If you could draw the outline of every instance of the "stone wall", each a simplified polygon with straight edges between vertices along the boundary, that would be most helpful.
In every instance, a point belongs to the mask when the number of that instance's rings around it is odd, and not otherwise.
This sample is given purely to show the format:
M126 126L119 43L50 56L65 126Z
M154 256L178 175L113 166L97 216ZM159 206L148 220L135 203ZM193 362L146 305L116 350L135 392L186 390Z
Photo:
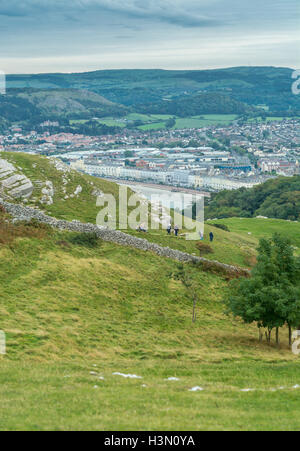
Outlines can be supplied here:
M172 259L179 262L184 262L201 263L212 270L217 269L224 273L235 274L239 276L249 276L249 271L244 269L199 257L194 256L168 247L162 247L145 239L134 237L123 232L101 228L96 225L88 223L82 223L78 221L74 221L70 222L56 219L46 215L39 210L17 204L13 204L0 199L0 203L10 215L14 218L13 221L27 221L33 219L61 230L71 231L85 233L94 233L104 241L111 242L124 246L128 246L148 252L152 252L160 256Z

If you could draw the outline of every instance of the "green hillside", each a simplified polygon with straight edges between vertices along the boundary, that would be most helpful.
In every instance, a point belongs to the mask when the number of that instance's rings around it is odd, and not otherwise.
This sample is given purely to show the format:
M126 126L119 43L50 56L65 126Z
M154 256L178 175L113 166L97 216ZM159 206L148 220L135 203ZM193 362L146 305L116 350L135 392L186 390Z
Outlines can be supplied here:
M127 110L124 106L116 104L106 99L97 93L86 90L72 89L8 89L6 95L1 98L0 107L0 115L1 119L0 126L8 126L12 124L20 124L26 129L31 130L38 127L42 122L47 120L58 121L62 126L69 127L69 120L80 118L90 120L96 117L103 117L113 115L116 117L126 114ZM65 131L72 131L72 129L65 128ZM106 130L102 127L102 134Z
M1 429L71 429L80 430L179 429L186 430L233 429L244 430L257 428L270 429L297 429L300 392L291 388L299 382L299 361L288 349L283 334L281 350L257 342L257 330L225 316L222 301L227 283L220 278L189 267L200 294L197 323L191 324L192 306L188 293L171 275L176 269L177 264L150 254L101 242L93 249L71 244L72 234L35 230L14 229L14 241L8 239L9 231L4 232L1 224L1 238L7 237L8 243L0 245L1 263L0 279L3 289L0 296L0 325L7 335L7 355L1 358L1 398L6 414L1 420ZM144 378L129 380L111 374L115 372L138 375ZM201 386L206 390L198 393L188 392L194 386ZM240 391L249 388L258 389L252 393L244 393ZM270 390L284 385L288 388L275 392ZM267 404L270 415L261 415ZM179 381L167 381L167 377L178 377Z
M224 191L212 195L212 199L207 203L206 210L206 218L213 218L242 217L250 217L263 216L273 218L290 220L294 221L300 219L300 176L292 177L277 177L266 182L249 189L242 188L238 190L230 191Z
M259 343L257 329L225 315L223 301L229 288L227 280L221 276L204 271L193 265L184 265L198 294L196 323L192 322L193 303L190 292L175 278L179 263L153 254L100 241L87 243L76 233L61 232L31 223L10 224L8 214L0 210L0 330L5 331L7 339L7 354L0 357L0 395L3 414L0 419L0 430L259 430L298 430L300 409L300 371L299 358L289 350L287 331L282 329L280 350L273 344ZM37 180L51 180L56 189L53 205L42 205L42 209L57 217L70 219L92 220L96 209L90 183L107 192L116 192L116 185L79 174L59 172L48 159L20 154L0 154L1 158L11 159L28 177L36 178L34 196L38 198L41 186ZM298 232L298 223L250 219L224 219L230 233L208 224L207 231L214 230L216 239L213 245L216 259L247 266L245 245L250 253L248 263L253 264L259 237L278 231L292 237ZM146 237L161 244L193 252L194 245L181 238L169 237L163 232L150 231ZM67 176L70 193L79 183L83 188L82 197L63 200L59 186ZM115 373L135 375L142 378L125 378ZM189 391L198 386L205 390L196 392Z
M231 98L230 96L218 93L204 93L191 96L184 96L173 99L163 100L160 102L147 104L145 105L139 106L138 110L142 113L175 115L176 116L183 117L194 116L203 114L208 115L220 114L237 115L245 115L249 113L255 113L255 109L250 107L244 103Z
M32 181L34 188L32 195L28 200L27 206L39 207L42 211L59 219L72 220L95 223L99 209L96 205L97 195L102 193L109 193L114 195L117 200L119 199L119 191L117 185L108 181L86 175L70 169L68 166L61 163L57 160L44 157L18 153L4 152L0 152L0 157L13 164L15 167L20 168L22 173ZM53 204L49 205L41 203L43 195L42 191L47 181L52 182L54 191ZM79 186L83 189L79 194L75 195L75 190ZM60 169L55 168L58 163Z

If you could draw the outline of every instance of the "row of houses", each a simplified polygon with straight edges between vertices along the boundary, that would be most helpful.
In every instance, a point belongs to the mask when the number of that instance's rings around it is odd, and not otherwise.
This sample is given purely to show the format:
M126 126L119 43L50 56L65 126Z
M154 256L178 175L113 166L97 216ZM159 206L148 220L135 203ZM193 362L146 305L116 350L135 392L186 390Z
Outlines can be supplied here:
M208 189L218 191L226 189L227 190L231 190L238 189L243 187L250 188L262 182L261 180L248 178L242 179L237 179L214 176L207 176L194 174L189 171L182 170L166 171L159 171L143 170L121 166L111 165L97 165L87 164L82 160L70 164L72 168L95 176L108 178L146 182L200 189Z

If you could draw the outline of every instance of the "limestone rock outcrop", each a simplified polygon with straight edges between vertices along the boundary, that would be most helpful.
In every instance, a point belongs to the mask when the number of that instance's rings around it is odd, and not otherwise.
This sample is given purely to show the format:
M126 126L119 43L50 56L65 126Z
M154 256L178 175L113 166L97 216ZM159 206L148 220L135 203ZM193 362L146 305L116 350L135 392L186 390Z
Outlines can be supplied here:
M3 159L0 159L0 193L4 196L8 198L28 198L32 195L33 187L31 180L27 178L24 174L20 173L18 169L16 169L14 165Z

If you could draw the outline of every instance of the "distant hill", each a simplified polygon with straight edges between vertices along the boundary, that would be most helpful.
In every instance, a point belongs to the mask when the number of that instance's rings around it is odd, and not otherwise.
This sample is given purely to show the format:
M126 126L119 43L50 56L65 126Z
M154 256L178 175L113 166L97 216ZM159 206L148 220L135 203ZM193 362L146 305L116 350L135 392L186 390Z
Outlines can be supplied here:
M212 199L206 207L206 218L248 217L263 216L274 218L290 220L300 220L300 176L295 176L290 178L282 177L274 179L268 181L251 189L247 189L243 188L235 191L223 191L212 196Z
M26 88L45 89L75 89L92 91L115 103L133 107L140 105L157 103L166 98L170 100L184 96L193 96L202 93L216 93L228 95L235 100L253 106L261 106L268 109L272 112L290 113L295 112L300 112L300 97L292 94L291 87L293 70L288 68L264 67L234 67L236 68L194 71L135 70L109 70L75 74L8 75L7 80L8 88L15 88L22 89Z
M254 113L255 109L246 104L231 98L230 96L218 93L205 93L203 94L198 94L194 96L185 96L179 97L173 100L166 100L155 103L141 105L137 108L140 113L153 114L169 114L181 117L201 115L202 114L236 114L243 115L249 113Z
M94 117L102 117L111 115L118 116L126 113L127 109L120 105L115 104L96 93L84 90L68 89L47 89L43 90L31 88L27 89L9 89L6 95L1 97L0 106L0 117L3 123L8 123L22 121L26 121L33 125L41 123L44 119L71 119L82 118L91 119Z

